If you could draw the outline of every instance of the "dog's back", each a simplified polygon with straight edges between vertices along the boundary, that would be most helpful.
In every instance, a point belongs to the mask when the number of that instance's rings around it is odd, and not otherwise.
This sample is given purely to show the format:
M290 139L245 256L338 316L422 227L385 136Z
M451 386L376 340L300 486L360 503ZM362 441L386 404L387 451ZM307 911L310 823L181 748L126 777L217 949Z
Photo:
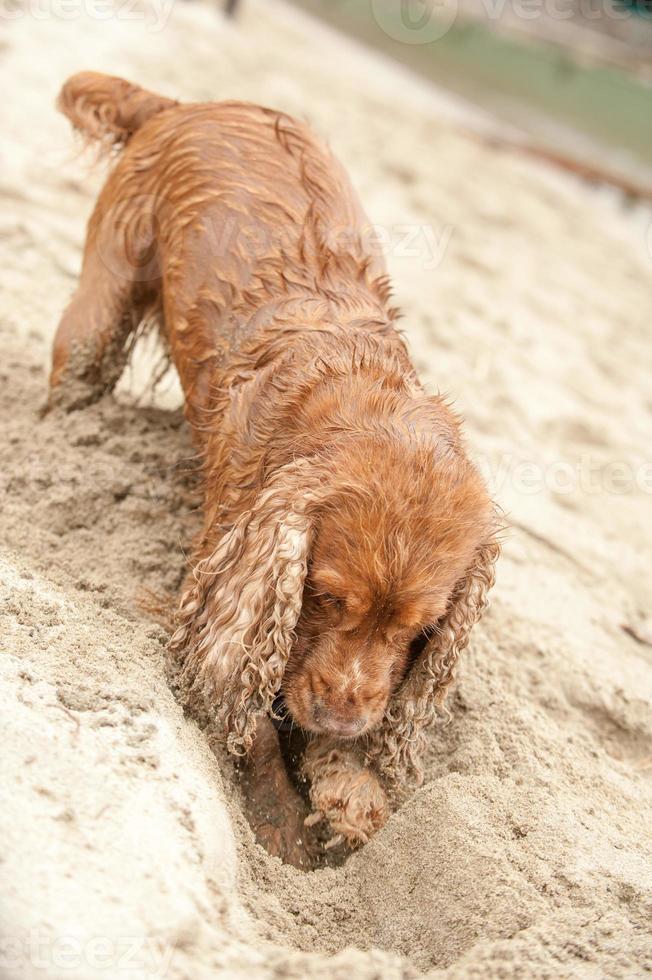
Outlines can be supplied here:
M103 148L121 150L90 219L80 287L56 339L52 380L55 391L70 365L70 344L74 340L78 349L90 346L88 321L106 320L105 341L95 335L93 361L76 368L76 379L84 375L83 401L92 400L89 386L100 392L111 386L121 368L114 351L126 349L126 336L146 311L159 310L190 409L206 400L203 377L213 376L216 359L224 360L262 324L297 304L302 322L323 321L335 305L349 316L386 317L384 291L378 287L385 271L382 259L370 246L369 225L344 169L307 126L282 113L245 102L181 104L117 78L82 72L65 83L58 104L77 130ZM108 367L95 354L109 346L113 352Z

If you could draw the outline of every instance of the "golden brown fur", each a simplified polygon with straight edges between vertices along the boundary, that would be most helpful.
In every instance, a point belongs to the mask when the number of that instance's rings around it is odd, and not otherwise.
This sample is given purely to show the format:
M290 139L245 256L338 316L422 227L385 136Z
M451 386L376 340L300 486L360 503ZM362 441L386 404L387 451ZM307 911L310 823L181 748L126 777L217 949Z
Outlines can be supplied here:
M271 713L280 691L294 720L315 736L305 755L313 805L349 843L366 840L388 814L381 782L419 774L424 734L453 678L458 658L485 606L498 550L492 504L461 443L459 422L442 399L423 393L397 330L384 266L368 246L368 223L343 168L305 126L281 113L244 103L179 105L107 76L83 73L65 83L60 107L85 135L123 147L89 222L80 285L59 326L53 357L50 402L70 408L85 404L116 384L133 331L144 317L157 318L184 387L187 414L204 467L204 517L172 642L185 699L206 716L234 754L250 751L259 716Z

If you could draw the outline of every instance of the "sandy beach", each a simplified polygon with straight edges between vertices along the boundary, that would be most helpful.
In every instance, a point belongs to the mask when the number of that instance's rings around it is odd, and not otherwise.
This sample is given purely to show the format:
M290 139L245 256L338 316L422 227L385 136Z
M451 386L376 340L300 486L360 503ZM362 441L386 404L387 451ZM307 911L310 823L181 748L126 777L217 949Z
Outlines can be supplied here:
M99 1L83 0L56 16L30 4L13 8L0 41L1 114L0 309L0 716L2 720L0 836L0 976L5 980L180 980L294 978L333 980L635 978L652 974L652 609L650 604L652 227L646 211L534 161L488 147L462 132L472 114L443 93L318 26L282 3L250 0L239 24L227 23L209 3L123 6L109 16ZM241 98L273 105L310 121L345 163L385 244L407 342L429 389L447 391L466 420L468 442L506 515L505 547L491 610L475 633L450 705L452 718L433 730L426 779L377 837L342 866L306 874L281 864L258 847L244 818L231 762L211 752L202 733L176 703L165 679L166 632L141 606L145 592L176 591L198 517L191 446L174 377L148 390L155 351L145 345L115 396L85 411L41 419L52 335L77 278L86 223L103 174L79 153L67 123L52 106L66 76L86 68L125 76L155 90L186 100Z

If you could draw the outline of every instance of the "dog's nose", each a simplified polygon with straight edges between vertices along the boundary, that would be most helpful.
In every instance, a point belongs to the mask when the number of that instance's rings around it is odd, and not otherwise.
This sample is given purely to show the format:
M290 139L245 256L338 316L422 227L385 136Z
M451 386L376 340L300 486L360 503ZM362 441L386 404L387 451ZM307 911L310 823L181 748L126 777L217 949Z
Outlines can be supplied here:
M313 713L315 721L319 727L333 734L343 737L353 737L359 734L365 726L365 722L362 718L353 716L334 709L328 708L322 703L317 703L313 709Z
M347 720L336 719L331 718L327 725L332 732L343 737L353 737L359 734L364 727L364 723L361 719Z

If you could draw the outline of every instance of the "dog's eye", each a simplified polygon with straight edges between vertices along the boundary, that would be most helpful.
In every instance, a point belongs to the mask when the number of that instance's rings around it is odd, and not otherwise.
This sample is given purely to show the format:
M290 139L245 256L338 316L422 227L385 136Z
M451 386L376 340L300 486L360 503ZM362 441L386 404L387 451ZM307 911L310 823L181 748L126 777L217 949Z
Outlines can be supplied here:
M330 610L338 612L343 612L345 608L345 600L342 599L330 593L321 593L318 597L322 605Z
M434 631L432 627L426 627L418 632L411 641L409 647L409 662L414 663L423 653Z

